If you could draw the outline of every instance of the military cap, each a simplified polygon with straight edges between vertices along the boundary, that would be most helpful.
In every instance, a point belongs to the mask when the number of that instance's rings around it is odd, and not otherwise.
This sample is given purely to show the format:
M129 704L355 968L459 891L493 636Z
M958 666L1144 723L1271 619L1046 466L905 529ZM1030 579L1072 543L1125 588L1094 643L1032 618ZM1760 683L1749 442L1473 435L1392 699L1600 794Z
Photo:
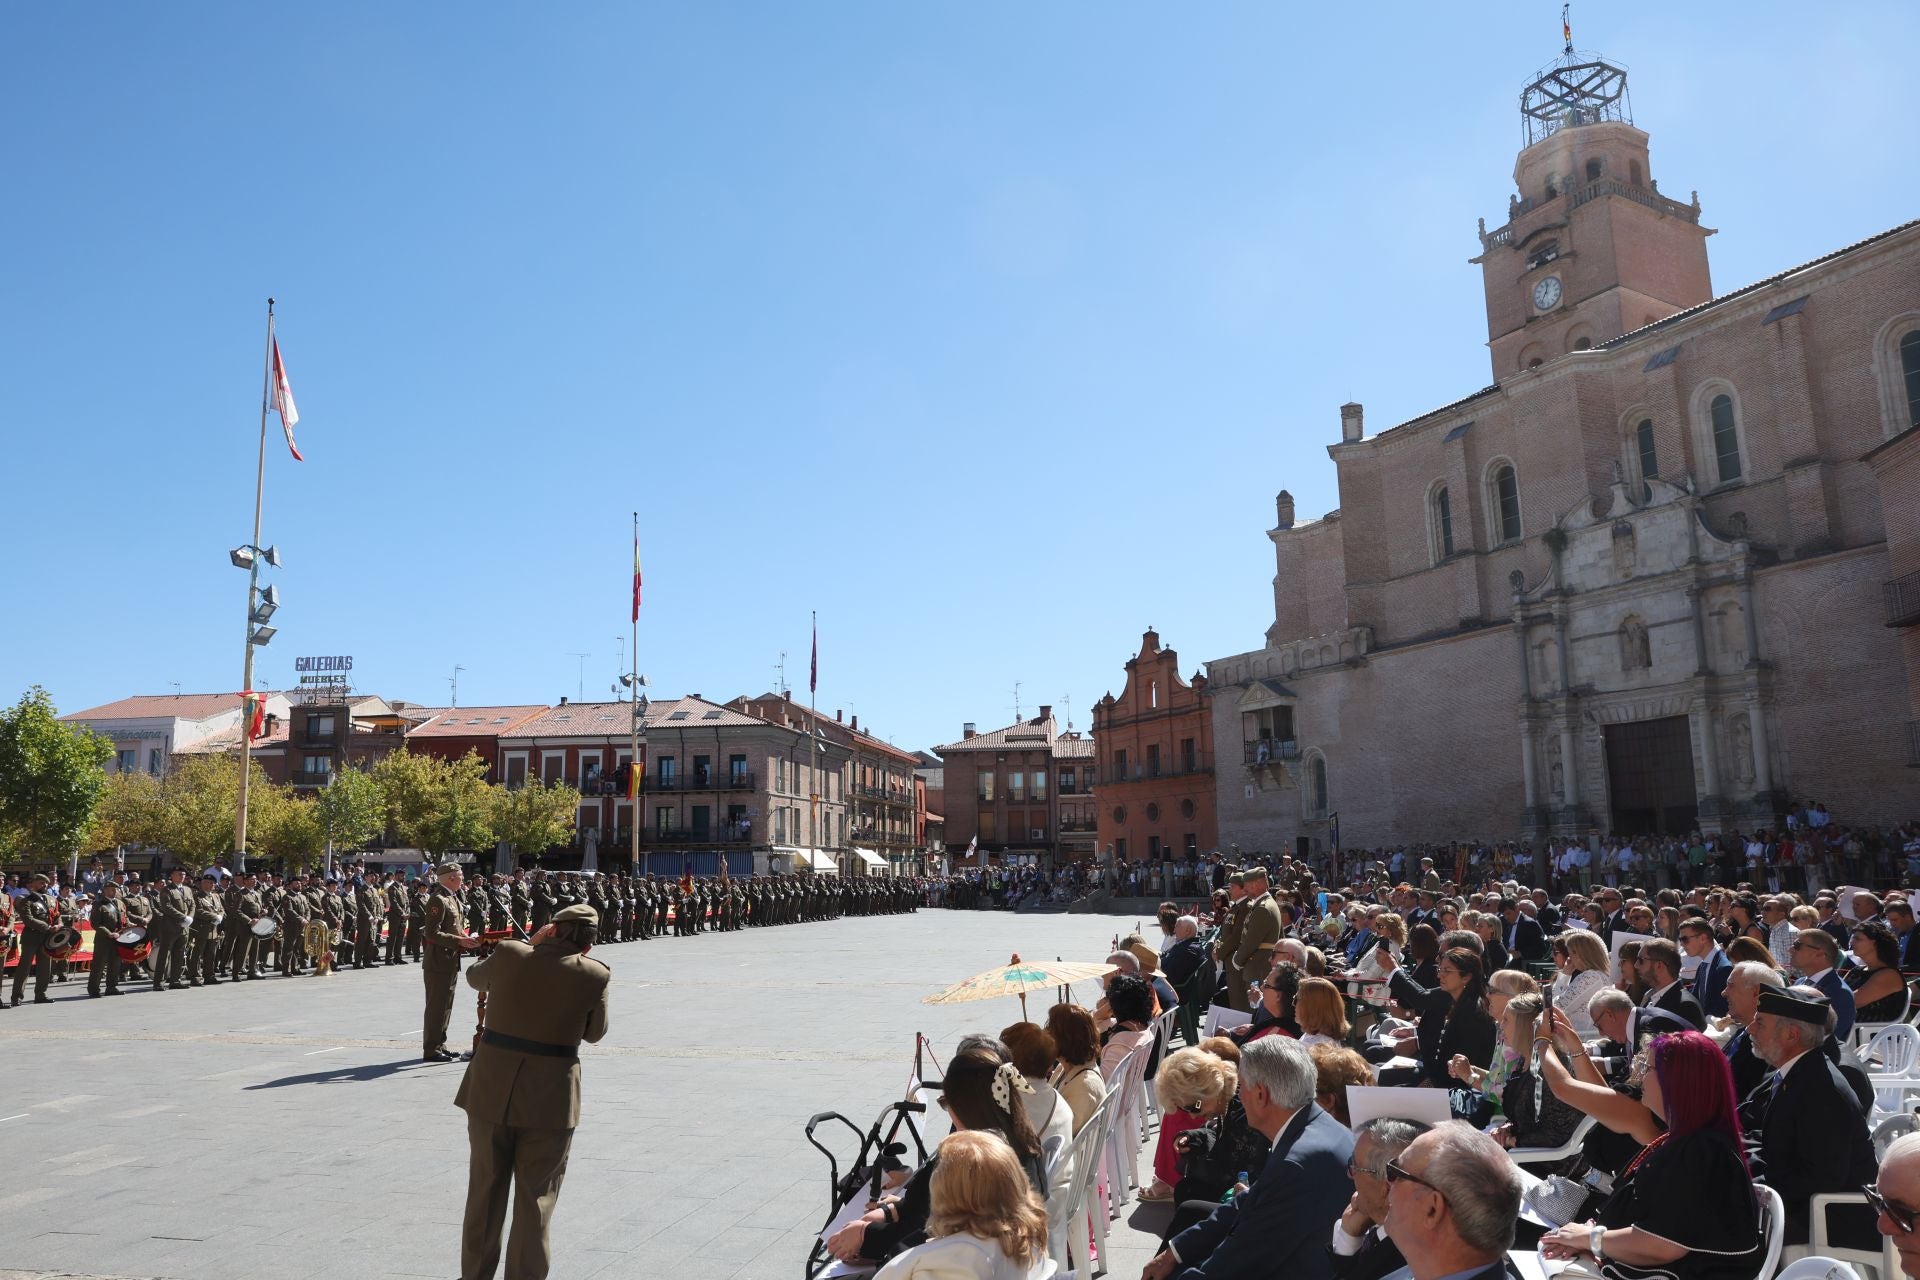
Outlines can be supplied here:
M45 873L33 872L29 878L29 883L44 885L50 883L49 877Z
M591 906L584 904L575 904L562 909L552 916L553 923L560 924L582 922L597 927L599 920L599 913Z
M203 881L208 880L217 881L219 877L215 871L210 869L201 873L199 879Z
M1245 877L1243 873L1235 871L1228 876L1228 883L1237 885L1244 884Z
M436 876L442 876L461 871L461 865L455 861L447 861L436 866L435 871Z
M1247 869L1243 874L1244 880L1268 881L1269 877L1268 868L1257 865Z
M1782 989L1762 987L1758 1002L1758 1011L1820 1026L1826 1023L1830 1006L1824 997L1802 997Z

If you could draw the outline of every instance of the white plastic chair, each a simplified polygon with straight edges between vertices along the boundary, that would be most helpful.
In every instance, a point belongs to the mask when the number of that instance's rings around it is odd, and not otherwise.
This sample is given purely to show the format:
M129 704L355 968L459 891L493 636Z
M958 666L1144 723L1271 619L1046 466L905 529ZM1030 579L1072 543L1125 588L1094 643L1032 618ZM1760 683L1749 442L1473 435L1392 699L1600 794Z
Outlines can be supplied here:
M1858 1193L1819 1193L1812 1196L1809 1203L1809 1242L1805 1247L1810 1258L1817 1257L1849 1264L1854 1268L1864 1267L1879 1280L1899 1280L1901 1273L1898 1256L1889 1238L1881 1237L1881 1249L1865 1250L1834 1245L1831 1240L1828 1210L1837 1205L1867 1206L1866 1196Z
M1899 1022L1884 1025L1860 1047L1860 1056L1871 1076L1913 1077L1920 1068L1920 1030L1910 1024Z
M1855 1269L1845 1262L1830 1257L1810 1256L1799 1259L1778 1273L1776 1280L1864 1280Z
M1153 1023L1154 1042L1159 1048L1162 1062L1172 1051L1171 1043L1176 1028L1177 1008L1164 1011ZM1156 1091L1150 1082L1145 1079L1143 1066L1142 1082L1144 1114L1150 1115L1156 1123L1161 1113Z
M1050 1255L1059 1274L1080 1276L1073 1258L1086 1262L1087 1238L1092 1235L1099 1272L1106 1269L1105 1247L1107 1215L1104 1203L1095 1212L1093 1204L1102 1166L1101 1154L1115 1098L1110 1093L1067 1145L1059 1166L1064 1168L1066 1183L1057 1197L1049 1195ZM1096 1269L1090 1268L1083 1280L1090 1280Z
M1887 1027L1907 1023L1913 1010L1913 992L1911 986L1903 986L1904 1003L1897 1015L1892 1019L1876 1022L1856 1022L1850 1033L1850 1044L1856 1048L1865 1045L1876 1035Z
M1756 1184L1755 1191L1765 1252L1762 1265L1753 1280L1773 1280L1779 1265L1784 1244L1785 1225L1785 1206L1777 1191L1763 1184Z
M1103 1206L1109 1218L1117 1218L1133 1183L1127 1173L1127 1166L1138 1146L1127 1138L1131 1121L1127 1084L1131 1076L1131 1069L1142 1049L1137 1044L1120 1063L1108 1084L1106 1129L1101 1155L1105 1179L1105 1202ZM1128 1152L1120 1151L1123 1144L1129 1148Z
M1580 1153L1585 1138L1596 1122L1593 1116L1583 1116L1575 1128L1567 1142L1557 1147L1518 1147L1511 1149L1508 1153L1513 1162L1521 1166L1554 1164L1559 1163Z
M1903 1112L1878 1121L1871 1135L1878 1162L1884 1160L1887 1148L1898 1138L1914 1132L1920 1127L1920 1121L1910 1112Z

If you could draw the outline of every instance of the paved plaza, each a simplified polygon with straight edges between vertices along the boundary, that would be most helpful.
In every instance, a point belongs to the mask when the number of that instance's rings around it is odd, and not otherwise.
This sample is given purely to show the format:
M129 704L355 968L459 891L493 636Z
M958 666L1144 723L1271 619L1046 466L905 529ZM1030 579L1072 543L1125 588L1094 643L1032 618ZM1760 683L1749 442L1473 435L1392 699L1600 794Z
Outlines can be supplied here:
M212 1279L310 1273L341 1279L455 1276L467 1161L464 1115L451 1104L464 1066L419 1063L422 984L417 965L155 995L142 986L117 1000L87 1000L83 980L53 986L56 1004L0 1011L0 1164L0 1277L64 1274ZM907 1082L916 1030L931 1038L944 1061L958 1035L1018 1020L1017 1000L926 1007L921 997L1021 952L1024 957L1100 961L1135 917L929 911L627 944L596 950L614 970L609 1034L583 1049L583 1116L554 1225L555 1277L797 1278L828 1204L826 1161L803 1140L808 1115L837 1109L863 1127ZM1132 1280L1148 1254L1120 1233L1111 1274ZM463 1044L472 1030L473 995L463 984L452 1039ZM1038 1017L1052 994L1029 997Z

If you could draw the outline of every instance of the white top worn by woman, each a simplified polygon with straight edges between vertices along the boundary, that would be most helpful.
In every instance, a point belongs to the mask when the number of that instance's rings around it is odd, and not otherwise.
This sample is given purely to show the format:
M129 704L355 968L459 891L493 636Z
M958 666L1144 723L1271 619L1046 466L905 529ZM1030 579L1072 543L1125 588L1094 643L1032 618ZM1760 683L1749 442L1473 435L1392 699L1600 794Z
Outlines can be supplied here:
M1348 972L1347 978L1359 980L1374 980L1373 985L1362 985L1357 981L1348 983L1348 991L1376 1008L1384 1008L1388 1002L1386 979L1387 971L1378 961L1383 950L1391 955L1396 962L1401 961L1403 948L1399 944L1383 939L1365 954L1356 966Z
M1115 1030L1101 1054L1100 1063L1101 1074L1110 1084L1117 1069L1128 1053L1150 1034L1145 1030Z
M1023 1265L1008 1257L998 1244L962 1232L932 1240L901 1253L879 1270L874 1280L1036 1280L1046 1272L1047 1257L1044 1252L1030 1265Z
M1610 985L1607 974L1599 970L1584 970L1569 977L1564 974L1556 976L1553 985L1553 1007L1565 1016L1579 1039L1584 1042L1600 1038L1600 1034L1589 1014L1588 1007L1593 996L1600 990Z
M1074 1121L1072 1107L1047 1080L1028 1077L1027 1081L1033 1091L1020 1096L1030 1124L1040 1141L1044 1153L1050 1139L1058 1138L1061 1153L1070 1144L1074 1133ZM1064 1198L1064 1189L1071 1176L1070 1164L1062 1154L1060 1167L1049 1171L1049 1189L1063 1192L1059 1197L1049 1196L1050 1201Z

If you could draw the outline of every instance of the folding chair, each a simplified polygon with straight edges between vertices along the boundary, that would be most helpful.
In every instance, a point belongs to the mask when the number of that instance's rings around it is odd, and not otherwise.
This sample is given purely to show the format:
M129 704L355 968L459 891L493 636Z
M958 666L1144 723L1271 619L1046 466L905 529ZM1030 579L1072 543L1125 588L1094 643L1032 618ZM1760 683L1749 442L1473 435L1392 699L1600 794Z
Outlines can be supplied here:
M1763 1184L1756 1184L1755 1191L1761 1222L1762 1237L1765 1247L1763 1262L1753 1280L1773 1280L1779 1265L1784 1244L1785 1224L1785 1204L1775 1190Z
M1586 1136L1596 1123L1593 1116L1583 1116L1567 1142L1557 1147L1516 1147L1509 1151L1510 1158L1520 1166L1557 1164L1580 1153Z
M1858 1053L1871 1076L1915 1076L1920 1068L1920 1030L1902 1021L1882 1025L1862 1043Z
M1070 1142L1060 1163L1067 1181L1059 1201L1049 1196L1050 1254L1058 1273L1084 1280L1106 1270L1107 1213L1105 1204L1094 1207L1102 1170L1102 1150L1110 1124L1115 1098L1109 1093ZM1087 1262L1087 1238L1091 1237L1097 1264L1082 1275L1079 1264Z

